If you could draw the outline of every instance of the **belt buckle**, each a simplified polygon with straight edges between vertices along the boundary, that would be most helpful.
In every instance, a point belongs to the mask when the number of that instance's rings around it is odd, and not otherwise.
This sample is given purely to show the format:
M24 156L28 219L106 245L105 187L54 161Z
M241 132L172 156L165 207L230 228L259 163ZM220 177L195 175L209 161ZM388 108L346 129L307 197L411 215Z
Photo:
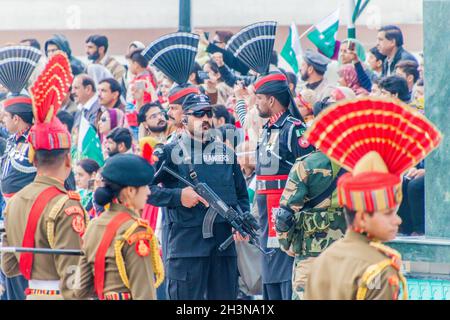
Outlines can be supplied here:
M257 188L258 186L258 190L266 190L266 181L264 180L257 180L258 183Z

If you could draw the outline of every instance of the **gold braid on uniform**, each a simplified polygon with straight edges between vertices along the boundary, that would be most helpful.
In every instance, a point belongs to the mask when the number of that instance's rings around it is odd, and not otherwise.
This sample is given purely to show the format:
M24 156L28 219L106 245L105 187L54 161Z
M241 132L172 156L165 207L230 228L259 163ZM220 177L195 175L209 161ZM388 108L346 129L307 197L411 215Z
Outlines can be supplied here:
M156 237L151 227L145 222L139 219L133 223L130 228L127 229L120 239L115 242L114 247L116 262L119 272L121 278L125 286L130 289L129 279L126 273L126 269L125 264L122 253L122 249L125 243L135 231L139 226L146 227L146 233L151 237L150 244L150 255L152 266L153 271L155 274L155 287L157 288L163 282L164 278L164 267L160 256L158 242Z
M74 193L70 193L63 196L59 199L53 207L49 214L47 224L47 238L51 249L55 248L54 247L54 240L55 236L54 233L55 221L58 215L62 210L62 209L68 200L74 198ZM83 211L84 218L86 227L90 219L84 207L80 206L80 207Z
M364 273L362 277L362 282L357 292L356 299L359 300L365 300L367 294L368 288L368 284L372 282L376 276L380 275L387 267L392 266L397 272L403 288L403 300L407 300L408 296L407 285L405 278L400 271L401 261L401 257L400 253L395 250L384 245L379 242L371 242L370 245L391 258L384 260L376 264L369 266ZM397 290L399 289L398 282L390 278L389 280L389 284L395 286Z
M52 208L49 214L47 224L47 238L51 249L55 248L54 247L54 237L55 239L54 233L55 221L57 216L61 211L65 204L69 199L69 195L65 195L60 198Z

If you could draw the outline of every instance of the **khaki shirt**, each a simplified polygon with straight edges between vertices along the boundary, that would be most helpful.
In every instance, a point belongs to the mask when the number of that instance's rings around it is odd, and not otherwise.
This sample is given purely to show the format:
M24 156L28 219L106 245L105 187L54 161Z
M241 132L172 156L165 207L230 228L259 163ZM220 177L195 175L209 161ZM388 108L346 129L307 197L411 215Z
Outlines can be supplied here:
M314 262L311 268L311 272L307 283L304 297L308 300L353 300L357 299L358 289L362 287L366 288L364 296L360 299L373 300L392 300L397 299L399 288L399 284L403 277L397 269L400 263L400 255L393 250L381 244L382 250L376 248L370 244L370 240L365 236L352 231L347 230L345 237L337 241L322 253ZM368 283L364 282L364 276L368 270L372 270L373 280ZM393 260L385 253L389 252L398 254L397 258ZM389 265L379 268L384 262L388 262L389 259L393 261ZM378 273L373 271L378 269Z
M77 298L83 298L96 297L94 286L94 269L95 257L107 226L112 219L120 212L126 212L133 218L120 226L113 241L107 251L105 259L104 294L113 293L131 293L132 299L137 300L154 300L156 297L154 272L152 267L151 254L147 256L142 256L137 253L137 246L136 242L129 244L123 236L126 231L133 225L140 216L124 206L119 204L111 204L110 209L97 218L93 219L90 224L83 239L84 241L83 250L85 254L80 261L81 282L80 288L77 292ZM119 241L125 241L121 251L129 283L129 289L124 283L119 272L114 246ZM139 226L133 233L146 232L146 227Z
M57 196L51 200L45 208L38 222L35 235L35 248L69 249L81 250L81 236L85 229L87 222L87 217L79 201L68 198L55 216L53 230L53 247L50 246L48 231L51 211L66 194ZM54 178L43 176L37 176L33 182L14 195L9 201L5 213L5 233L3 241L3 246L21 247L31 208L39 194L51 186L55 186L63 192L68 193L62 183ZM73 298L73 286L75 279L76 268L79 262L80 256L67 255L35 254L31 275L31 280L60 280L61 293L65 299ZM2 270L8 278L20 275L19 265L20 253L2 253Z

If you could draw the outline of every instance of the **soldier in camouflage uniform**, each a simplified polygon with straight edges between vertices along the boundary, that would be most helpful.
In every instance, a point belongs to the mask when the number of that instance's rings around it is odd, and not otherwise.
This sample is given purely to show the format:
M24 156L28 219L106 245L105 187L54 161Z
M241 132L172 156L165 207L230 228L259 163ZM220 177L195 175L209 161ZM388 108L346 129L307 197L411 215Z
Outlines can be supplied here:
M338 205L335 189L337 177L343 172L339 166L329 160L326 155L319 151L317 151L298 159L290 171L288 180L280 201L281 210L276 219L276 226L278 238L282 249L289 255L294 256L294 262L292 278L293 292L293 300L302 299L310 266L314 259L333 242L343 237L346 229L346 223L342 209Z

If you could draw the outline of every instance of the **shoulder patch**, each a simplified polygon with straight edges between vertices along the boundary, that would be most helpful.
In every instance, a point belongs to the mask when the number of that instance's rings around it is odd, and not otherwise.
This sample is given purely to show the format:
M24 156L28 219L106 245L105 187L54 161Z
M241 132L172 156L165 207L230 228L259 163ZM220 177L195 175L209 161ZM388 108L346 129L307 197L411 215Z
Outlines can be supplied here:
M143 231L141 231L131 235L127 240L127 243L130 245L136 242L136 241L145 240L150 240L152 239L152 235L150 233Z
M298 138L298 143L300 147L304 149L308 148L311 144L310 143L305 137L302 136Z
M306 130L306 128L302 127L298 128L295 128L296 137L298 137L298 138L303 136L303 135Z
M72 216L72 227L75 232L81 234L79 235L83 234L86 228L85 215L84 210L79 206L70 206L64 210L65 214L69 216Z
M84 212L82 208L78 206L71 206L67 208L63 211L69 216L74 214L79 215L84 215Z
M77 215L79 214L72 216L72 227L75 232L81 234L83 234L86 228L85 220L83 215Z
M82 200L81 199L81 197L78 192L74 191L68 191L67 193L70 199L78 201Z
M148 240L146 239L142 239L138 241L135 246L135 249L138 255L144 257L149 255L150 251L150 244Z

